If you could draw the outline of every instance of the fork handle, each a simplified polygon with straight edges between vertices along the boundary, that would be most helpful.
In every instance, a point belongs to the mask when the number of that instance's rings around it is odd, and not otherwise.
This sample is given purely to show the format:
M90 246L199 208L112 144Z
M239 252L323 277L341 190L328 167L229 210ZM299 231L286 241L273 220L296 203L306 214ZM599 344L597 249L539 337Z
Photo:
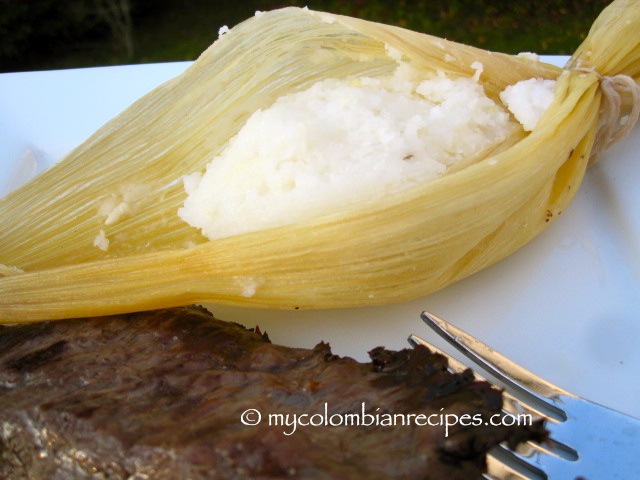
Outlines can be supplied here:
M539 467L549 473L549 479L574 478L581 475L585 478L604 479L627 479L640 478L640 420L576 397L558 397L558 403L564 407L568 417L566 422L547 424L552 437L575 448L578 454L577 461L559 461L553 467L548 464L548 458L539 457Z

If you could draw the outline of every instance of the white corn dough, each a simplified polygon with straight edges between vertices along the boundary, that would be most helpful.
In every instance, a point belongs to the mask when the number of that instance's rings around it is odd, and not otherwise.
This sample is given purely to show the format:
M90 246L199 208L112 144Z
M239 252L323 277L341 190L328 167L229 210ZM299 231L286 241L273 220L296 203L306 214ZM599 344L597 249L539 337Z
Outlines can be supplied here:
M532 131L537 124L539 119L553 101L556 83L556 80L549 80L534 78L522 81L508 87L500 94L500 98L521 124L526 131Z
M452 79L442 75L420 81L413 80L415 74L402 64L393 75L387 78L326 79L307 89L281 97L271 107L255 112L219 155L212 159L204 172L196 172L183 178L187 198L178 213L183 220L211 239L220 238L287 224L336 212L353 201L364 198L376 198L435 179L461 160L503 141L517 126L506 109L486 96L481 85L473 78Z

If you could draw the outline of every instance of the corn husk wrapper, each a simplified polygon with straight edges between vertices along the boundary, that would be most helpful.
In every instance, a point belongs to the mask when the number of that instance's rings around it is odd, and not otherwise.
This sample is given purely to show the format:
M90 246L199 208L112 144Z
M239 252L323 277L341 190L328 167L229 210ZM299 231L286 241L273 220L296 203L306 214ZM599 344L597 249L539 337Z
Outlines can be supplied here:
M626 75L637 81L640 75L640 3L620 0L605 10L566 70L526 58L493 53L402 29L350 18L291 8L256 15L220 38L185 72L146 95L106 125L54 167L0 201L0 265L0 322L10 323L126 312L204 302L243 306L291 309L330 308L385 304L421 297L482 269L511 254L541 232L564 211L578 189L590 159L603 117L602 76ZM291 225L210 241L178 218L177 211L186 197L180 177L203 168L257 109L267 107L278 97L329 77L389 75L399 56L427 74L441 70L451 76L474 76L479 61L482 65L481 83L494 99L507 86L532 77L558 79L555 100L532 133L516 132L502 147L469 165L427 184L382 198L376 192L336 213ZM116 219L104 214L104 204L120 206ZM99 236L110 240L106 252L93 244ZM629 96L622 95L622 111L629 107Z

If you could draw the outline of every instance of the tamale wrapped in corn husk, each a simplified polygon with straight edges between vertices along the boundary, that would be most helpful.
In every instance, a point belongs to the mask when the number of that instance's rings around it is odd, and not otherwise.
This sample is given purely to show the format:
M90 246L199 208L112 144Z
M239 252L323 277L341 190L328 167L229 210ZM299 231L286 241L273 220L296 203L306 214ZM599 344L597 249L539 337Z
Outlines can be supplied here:
M331 308L395 303L418 297L442 288L508 256L542 231L564 211L577 191L590 160L629 129L637 117L640 70L640 3L618 0L602 13L585 41L564 69L523 57L490 52L391 26L292 7L254 16L221 37L182 74L150 92L96 132L58 164L0 201L0 322L22 322L144 310L202 302L241 306L289 309ZM516 130L501 145L465 166L427 183L382 197L371 194L329 214L282 226L211 240L177 216L186 196L181 177L200 170L224 147L254 111L268 107L278 98L327 78L389 75L397 66L398 57L426 75L442 72L451 77L478 77L487 95L495 100L505 87L530 78L557 80L554 100L532 131ZM108 248L100 248L100 239L108 241Z

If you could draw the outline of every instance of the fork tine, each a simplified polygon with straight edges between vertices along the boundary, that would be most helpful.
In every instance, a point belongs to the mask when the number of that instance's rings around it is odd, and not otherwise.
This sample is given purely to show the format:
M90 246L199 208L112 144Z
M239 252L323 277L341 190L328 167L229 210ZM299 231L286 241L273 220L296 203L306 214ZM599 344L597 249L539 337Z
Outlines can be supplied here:
M422 345L428 348L433 352L442 355L447 358L449 370L455 373L461 373L470 368L457 359L435 345L412 333L407 340L414 346L418 345ZM515 414L526 413L531 413L541 415L538 411L529 408L508 392L504 391L503 396L504 403L503 408L507 413ZM488 381L475 370L472 370L474 378L479 381Z
M457 359L435 345L412 333L407 340L414 346L418 345L422 345L428 348L433 352L442 355L447 358L449 370L455 373L461 373L470 368ZM529 413L536 417L543 417L543 414L537 410L523 403L507 391L503 391L503 409L507 414L517 415ZM475 370L472 370L474 378L479 381L488 381Z
M528 442L519 446L516 452L502 445L495 446L487 455L487 473L482 477L486 480L547 480L547 475L539 467L541 463L540 455L548 455L552 457L575 460L577 455L574 451L552 439L547 439L544 445L534 442ZM468 369L469 367L438 347L416 335L410 335L407 341L414 346L422 345L428 348L433 352L447 357L449 370L456 373L460 373ZM507 392L503 390L503 411L508 414L519 415L528 413L540 416L542 415ZM475 379L479 381L488 381L476 371L472 370Z
M517 454L502 445L498 445L491 450L487 456L487 472L483 477L489 480L503 479L516 480L547 480L548 476L545 472L533 465Z
M412 333L408 339L409 343L414 346L418 345L422 345L428 348L433 352L441 355L447 358L449 370L455 373L461 373L469 368L469 367L437 346ZM515 414L526 413L532 413L542 417L542 413L533 408L527 406L508 392L504 391L503 394L504 403L503 408L507 413ZM472 369L473 377L479 381L488 381L477 371Z
M529 450L523 456L530 456L536 452L544 452L551 455L568 460L575 460L578 454L571 448L553 438L548 438L544 445L532 442L528 443ZM542 420L549 420L549 418L539 411L524 402L507 391L503 391L503 411L516 417L523 414L532 414L534 418ZM425 346L434 352L445 356L448 360L449 370L456 373L460 373L469 367L438 347L415 335L411 335L407 340L414 346L419 344ZM553 431L555 435L562 437L563 423L553 421ZM472 370L475 379L479 381L488 381L475 370ZM571 397L562 401L570 401ZM546 426L552 426L548 422Z
M409 343L414 346L421 345L426 347L433 352L441 355L447 358L449 370L455 373L461 373L464 371L469 369L469 367L447 353L445 351L414 334L411 334L408 339ZM472 372L476 380L486 380L477 373L474 369Z
M565 412L556 404L555 399L560 396L574 396L530 372L497 352L485 344L433 314L424 311L421 318L431 329L472 362L495 379L507 389L511 391L518 400L544 416L559 422L564 422L567 418Z

